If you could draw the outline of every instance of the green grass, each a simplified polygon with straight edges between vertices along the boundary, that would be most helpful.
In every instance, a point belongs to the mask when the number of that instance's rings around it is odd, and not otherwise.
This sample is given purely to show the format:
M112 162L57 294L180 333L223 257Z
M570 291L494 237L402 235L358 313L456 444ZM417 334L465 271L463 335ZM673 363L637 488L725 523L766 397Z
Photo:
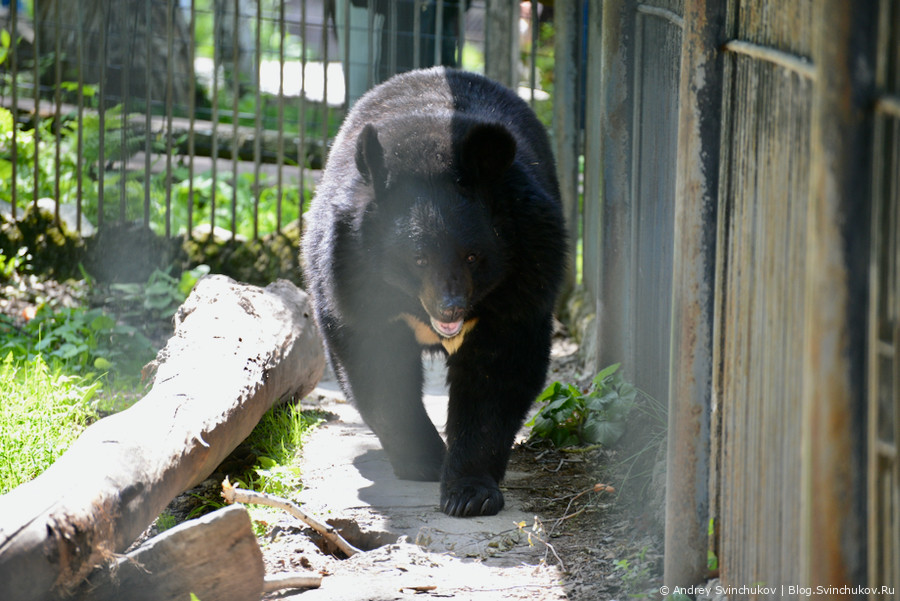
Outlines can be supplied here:
M0 365L0 451L0 494L4 494L19 485L33 479L59 458L90 422L96 418L92 403L100 388L99 381L90 377L67 375L58 369L51 369L40 355L29 361L17 360L9 353Z
M298 456L305 434L322 420L317 413L304 411L297 405L288 403L273 407L263 417L242 446L250 450L257 457L253 467L242 474L236 475L238 485L258 491L285 496L292 496L301 486Z

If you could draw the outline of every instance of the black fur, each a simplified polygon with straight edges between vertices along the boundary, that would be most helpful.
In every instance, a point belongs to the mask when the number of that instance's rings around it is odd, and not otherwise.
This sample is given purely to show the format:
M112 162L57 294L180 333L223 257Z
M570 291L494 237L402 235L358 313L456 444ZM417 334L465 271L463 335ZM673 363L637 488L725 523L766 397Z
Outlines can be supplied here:
M497 514L504 502L498 483L503 477L514 437L544 380L549 359L553 307L565 266L565 230L551 150L543 127L528 106L511 91L479 75L439 68L399 74L362 97L347 117L333 147L312 208L304 245L307 282L332 366L344 390L381 441L398 478L441 481L441 510L455 516ZM422 346L446 353L450 394L446 447L422 406ZM466 334L448 339L465 320Z

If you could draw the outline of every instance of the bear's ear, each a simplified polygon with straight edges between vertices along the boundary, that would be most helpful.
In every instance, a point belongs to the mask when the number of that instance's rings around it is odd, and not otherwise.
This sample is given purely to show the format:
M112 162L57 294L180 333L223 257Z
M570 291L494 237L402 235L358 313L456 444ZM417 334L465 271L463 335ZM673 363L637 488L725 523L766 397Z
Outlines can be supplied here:
M465 133L459 146L458 155L462 178L464 184L490 183L499 180L511 166L514 160L516 151L516 140L507 128L499 124L491 123L480 123L471 126Z
M373 124L367 124L358 137L355 158L357 168L367 184L371 184L378 188L383 188L386 181L384 158L384 151L378 139L377 130Z

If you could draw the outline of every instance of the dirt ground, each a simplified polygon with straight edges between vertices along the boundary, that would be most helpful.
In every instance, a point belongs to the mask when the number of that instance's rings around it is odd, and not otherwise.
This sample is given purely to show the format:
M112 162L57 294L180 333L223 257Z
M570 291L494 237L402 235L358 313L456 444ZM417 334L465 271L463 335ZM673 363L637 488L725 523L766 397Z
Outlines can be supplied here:
M508 470L518 477L501 485L507 495L516 494L527 499L524 507L535 519L509 531L479 552L436 553L424 551L411 544L399 544L389 535L370 532L368 540L349 529L348 539L369 550L365 559L342 560L323 552L299 525L290 519L280 520L260 540L269 575L295 571L322 574L331 579L347 581L347 587L340 598L366 600L407 599L417 585L416 598L497 599L596 601L607 599L658 598L662 570L661 483L665 477L658 472L659 436L647 441L646 424L636 418L629 425L630 441L620 448L560 451L545 443L521 442L515 447ZM521 584L512 586L488 575L484 586L470 585L461 595L458 582L446 582L458 561L481 563L487 568L500 565L519 570ZM593 374L586 373L571 339L561 335L556 339L550 380L574 382L586 388ZM406 578L389 590L369 589L358 591L360 579L389 580L388 566L398 566ZM267 595L266 600L335 598L308 592L286 591ZM533 545L521 550L526 539ZM473 578L468 571L460 578ZM551 587L559 593L547 594Z

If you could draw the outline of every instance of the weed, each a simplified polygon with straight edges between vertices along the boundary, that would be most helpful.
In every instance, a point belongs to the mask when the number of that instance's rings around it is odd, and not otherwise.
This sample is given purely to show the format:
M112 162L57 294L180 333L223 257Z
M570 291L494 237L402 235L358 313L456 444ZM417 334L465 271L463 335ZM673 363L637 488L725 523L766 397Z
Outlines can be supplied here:
M321 421L320 416L303 411L292 403L271 408L263 417L243 445L251 449L256 457L256 461L252 468L237 476L235 483L240 487L288 497L300 487L300 469L294 462L296 453L302 445L302 439L305 433Z
M538 397L537 402L545 404L528 424L532 429L531 437L550 440L556 447L565 447L583 444L600 444L608 446L613 444L624 434L626 417L634 405L636 389L624 380L618 370L620 364L615 364L604 369L595 377L589 390L585 394L573 385L554 382Z
M161 533L172 528L177 525L178 522L176 517L164 511L163 513L159 515L155 523L158 532Z
M666 443L668 412L665 404L643 391L638 389L638 395L632 411L628 418L630 434L617 462L617 467L622 479L622 491L626 496L639 499L645 499L653 486L658 485L661 475L654 471L660 468L660 453L664 453Z
M631 597L636 597L641 596L640 592L647 584L651 577L651 563L646 559L647 547L644 547L636 554L630 558L617 560L614 564L616 568L620 573L625 591Z

